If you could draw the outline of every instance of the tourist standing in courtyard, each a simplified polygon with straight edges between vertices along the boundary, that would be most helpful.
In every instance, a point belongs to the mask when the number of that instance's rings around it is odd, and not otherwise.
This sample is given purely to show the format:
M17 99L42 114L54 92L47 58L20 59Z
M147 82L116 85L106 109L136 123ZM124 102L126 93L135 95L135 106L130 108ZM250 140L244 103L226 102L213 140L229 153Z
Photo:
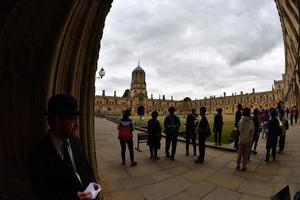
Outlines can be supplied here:
M278 153L282 153L284 150L285 144L286 132L289 128L288 120L285 118L284 111L285 110L281 109L279 111L279 119L281 122L280 127L281 129L279 139L279 149Z
M214 126L213 130L215 137L215 145L220 144L218 145L222 145L221 142L221 137L223 125L223 121L222 110L223 109L219 108L217 110L217 115L215 115L214 120Z
M265 138L267 131L267 124L269 120L269 113L268 109L265 110L264 111L263 109L262 114L260 118L262 125L262 138Z
M260 122L259 115L259 111L256 107L256 109L254 109L254 113L253 120L255 128L255 130L251 146L251 148L253 147L253 150L252 151L255 156L257 154L256 150L259 138L260 132ZM254 147L252 146L254 145Z
M242 114L241 120L239 121L238 126L240 134L239 135L239 147L237 161L237 165L236 169L239 170L241 161L242 160L243 167L242 170L243 171L247 170L247 164L249 157L251 149L251 144L255 130L254 122L250 116L250 108L247 108L247 107L243 109Z
M280 125L279 121L277 117L277 113L275 109L271 110L270 111L271 115L271 119L268 122L268 124L267 129L268 127L267 138L266 149L267 149L265 161L268 162L269 160L270 150L272 150L272 153L273 161L275 161L276 155L276 149L278 137L280 133Z
M210 129L208 121L205 115L206 113L206 109L205 107L201 107L200 110L200 114L201 118L197 127L198 136L199 144L199 156L195 163L202 163L204 162L205 152L205 145L206 137L211 134L209 133L211 132Z
M157 120L158 114L158 112L157 111L153 111L151 114L152 117L153 118L148 121L148 136L147 145L149 146L150 150L150 158L154 160L158 160L159 158L157 155L158 148L159 149L160 149L161 131L161 126L159 120Z
M196 139L195 126L196 116L195 109L192 109L192 113L187 116L186 121L186 129L185 133L186 143L186 156L189 156L189 146L190 140L192 141L194 156L196 155Z
M180 120L175 114L175 108L173 107L169 107L168 112L169 110L169 115L165 118L164 123L166 138L165 151L166 157L170 158L170 160L174 160L176 152L177 142L178 135L179 131L180 124ZM170 156L170 151L169 153L171 143L172 143L172 147L171 154Z
M236 135L234 143L234 148L238 148L239 144L239 133L240 135L239 131L238 124L242 116L242 105L240 104L237 105L237 110L235 114L235 123L236 131Z
M119 140L121 148L121 152L122 164L125 165L125 161L126 145L127 144L129 151L131 163L131 167L133 167L137 165L137 163L134 159L133 139L133 133L134 129L135 129L133 120L129 118L131 111L128 109L126 109L123 114L123 116L118 125L119 136Z

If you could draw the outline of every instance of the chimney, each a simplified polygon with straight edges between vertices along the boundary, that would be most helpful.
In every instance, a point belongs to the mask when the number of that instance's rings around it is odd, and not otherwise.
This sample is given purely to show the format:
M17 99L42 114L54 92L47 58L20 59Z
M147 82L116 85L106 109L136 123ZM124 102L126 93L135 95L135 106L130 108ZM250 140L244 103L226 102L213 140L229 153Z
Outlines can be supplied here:
M255 93L255 88L252 88L252 93Z
M161 99L161 95L159 95L159 99Z
M165 100L165 95L162 95L163 100Z
M171 96L171 101L173 101L173 96Z
M226 92L222 93L224 94L224 97L226 97Z
M114 97L116 97L116 91L114 91Z
M240 91L240 94L243 95L243 91Z
M102 96L105 96L105 90L102 90Z
M153 99L153 94L151 94L151 99Z

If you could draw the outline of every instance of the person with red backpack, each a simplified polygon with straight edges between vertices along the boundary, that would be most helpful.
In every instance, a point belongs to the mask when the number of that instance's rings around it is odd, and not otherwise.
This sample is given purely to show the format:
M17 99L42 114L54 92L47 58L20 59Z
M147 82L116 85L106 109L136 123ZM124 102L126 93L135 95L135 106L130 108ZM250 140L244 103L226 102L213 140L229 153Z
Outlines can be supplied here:
M122 164L125 165L125 161L126 145L127 144L129 150L131 163L131 167L133 167L137 165L137 163L134 159L133 139L133 135L132 133L134 130L134 122L129 118L131 110L127 109L124 112L123 116L118 125L119 137L118 135L119 142L120 140L121 150Z

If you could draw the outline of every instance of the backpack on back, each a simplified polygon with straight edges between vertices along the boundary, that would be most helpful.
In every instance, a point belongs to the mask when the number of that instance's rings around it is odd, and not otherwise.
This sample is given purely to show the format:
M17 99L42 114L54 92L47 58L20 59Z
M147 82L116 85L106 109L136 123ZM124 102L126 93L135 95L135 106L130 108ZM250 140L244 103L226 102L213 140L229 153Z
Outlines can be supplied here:
M120 124L119 127L119 134L118 139L121 141L127 142L127 141L131 140L132 135L131 130L131 125L130 123L125 125L124 124Z

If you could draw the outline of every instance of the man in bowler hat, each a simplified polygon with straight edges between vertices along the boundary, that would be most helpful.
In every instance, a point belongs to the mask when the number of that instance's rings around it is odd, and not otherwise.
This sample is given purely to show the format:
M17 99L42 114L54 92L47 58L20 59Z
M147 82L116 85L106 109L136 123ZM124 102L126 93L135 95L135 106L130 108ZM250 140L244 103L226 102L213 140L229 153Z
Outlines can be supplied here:
M71 95L59 94L51 97L48 102L48 110L44 113L47 118L49 129L48 133L37 146L34 147L30 156L30 166L32 183L37 199L66 200L76 199L83 200L88 200L92 199L92 194L89 192L83 192L91 182L93 183L95 188L100 186L95 183L95 178L92 170L89 165L85 155L81 147L79 140L79 128L78 117L81 113L79 112L77 100Z

